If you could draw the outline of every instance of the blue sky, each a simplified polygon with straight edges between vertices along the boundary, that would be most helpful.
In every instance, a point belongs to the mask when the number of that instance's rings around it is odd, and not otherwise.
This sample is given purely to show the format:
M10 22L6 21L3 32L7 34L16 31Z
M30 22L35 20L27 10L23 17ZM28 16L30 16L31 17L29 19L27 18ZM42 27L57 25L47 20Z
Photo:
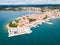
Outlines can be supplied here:
M60 4L60 0L0 0L0 4Z

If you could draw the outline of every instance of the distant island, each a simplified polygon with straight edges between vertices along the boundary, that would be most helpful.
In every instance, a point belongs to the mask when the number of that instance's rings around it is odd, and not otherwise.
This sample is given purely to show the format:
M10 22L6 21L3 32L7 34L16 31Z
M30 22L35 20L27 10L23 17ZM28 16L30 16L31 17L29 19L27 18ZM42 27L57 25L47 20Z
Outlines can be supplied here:
M30 6L25 7L27 6L23 7L25 6L19 7L21 6L14 6L16 7L12 6L8 6L10 7L0 7L0 11L38 11L43 12L47 10L51 10L58 9L60 10L60 6L47 6L43 7L45 6L41 6L35 7L37 6L33 7L34 6L30 7Z
M43 23L52 24L54 23L49 22L51 18L52 19L60 18L60 9L59 8L55 9L57 8L53 9L48 9L47 7L44 11L44 9L37 8L37 10L34 6L32 9L36 10L40 11L41 10L43 12L40 14L35 14L27 15L19 17L15 20L11 22L9 22L6 26L8 30L9 36L8 37L16 36L19 35L28 34L32 33L32 32L31 28L34 27L38 26L39 23L41 25ZM29 9L25 7L25 8L22 9L31 10L31 6ZM40 9L40 10L39 10L39 9Z

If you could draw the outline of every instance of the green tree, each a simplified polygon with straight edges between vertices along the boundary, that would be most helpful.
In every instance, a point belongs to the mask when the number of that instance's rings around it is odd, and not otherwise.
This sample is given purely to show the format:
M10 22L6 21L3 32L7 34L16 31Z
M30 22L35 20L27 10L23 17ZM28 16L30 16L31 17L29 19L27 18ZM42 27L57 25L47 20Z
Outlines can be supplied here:
M9 27L17 27L17 24L10 22L9 25Z

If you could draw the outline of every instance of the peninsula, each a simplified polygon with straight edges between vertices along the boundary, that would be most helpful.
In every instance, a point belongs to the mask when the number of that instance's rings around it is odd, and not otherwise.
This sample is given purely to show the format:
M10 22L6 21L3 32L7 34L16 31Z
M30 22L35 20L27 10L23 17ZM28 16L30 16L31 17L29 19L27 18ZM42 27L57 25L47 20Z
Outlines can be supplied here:
M8 23L6 27L7 27L8 31L8 35L9 33L8 37L16 36L19 35L28 34L32 33L32 32L31 28L34 27L38 26L39 23L41 25L43 23L52 24L54 24L48 21L51 19L53 19L60 18L60 11L57 9L55 10L46 11L40 14L33 14L19 17L15 20L11 22Z

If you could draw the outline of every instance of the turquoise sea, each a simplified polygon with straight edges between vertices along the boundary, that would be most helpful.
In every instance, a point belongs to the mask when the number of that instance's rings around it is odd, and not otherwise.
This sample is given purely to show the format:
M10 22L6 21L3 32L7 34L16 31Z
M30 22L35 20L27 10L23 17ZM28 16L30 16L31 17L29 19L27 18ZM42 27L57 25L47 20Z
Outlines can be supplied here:
M58 19L50 20L51 23L52 21L53 25L51 25L44 23L41 25L38 26L40 27L32 28L31 29L33 32L30 34L21 35L12 37L9 38L8 35L7 29L5 29L5 25L9 22L16 19L16 18L20 16L29 14L33 14L35 12L31 12L19 11L0 11L0 45L60 45L60 19Z

